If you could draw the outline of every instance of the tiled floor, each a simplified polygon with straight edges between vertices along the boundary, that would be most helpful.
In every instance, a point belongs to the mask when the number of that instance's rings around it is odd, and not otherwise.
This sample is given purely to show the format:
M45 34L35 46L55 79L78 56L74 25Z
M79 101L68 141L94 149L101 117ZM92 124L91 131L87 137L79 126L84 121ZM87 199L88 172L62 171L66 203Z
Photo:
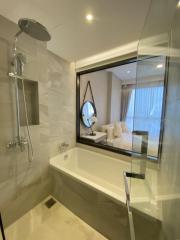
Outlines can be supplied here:
M79 218L58 202L51 208L49 209L45 206L43 202L30 211L25 215L5 230L7 240L107 240L107 239L88 225Z

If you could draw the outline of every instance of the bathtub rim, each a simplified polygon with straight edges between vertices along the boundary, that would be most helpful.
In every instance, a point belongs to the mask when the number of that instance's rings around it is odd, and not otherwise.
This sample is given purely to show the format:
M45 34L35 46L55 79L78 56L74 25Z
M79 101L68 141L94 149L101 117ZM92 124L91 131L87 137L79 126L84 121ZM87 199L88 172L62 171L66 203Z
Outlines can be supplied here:
M123 206L123 207L127 208L126 203L126 201L121 200L123 199L116 198L116 197L111 195L104 191L100 190L100 189L95 187L80 179L74 176L70 173L66 172L68 171L64 171L56 166L50 165L51 170L54 171L55 171L65 176L66 176L71 179L78 182L78 183L83 185L97 192L99 192L108 198L112 201L119 205ZM139 214L141 214L140 215L152 220L153 221L162 221L160 220L162 219L157 217L142 211L133 206L131 206L131 209Z
M74 146L76 147L72 148L65 152L59 154L51 158L50 157L49 163L50 167L51 167L62 173L64 173L67 175L76 179L82 183L96 189L97 190L109 196L112 199L121 202L123 205L127 203L126 202L125 191L124 186L122 190L120 190L122 194L120 196L118 193L114 193L114 192L98 184L93 182L93 181L88 179L88 178L80 176L81 175L77 174L70 170L65 167L61 166L56 166L58 165L54 162L56 161L62 156L67 154L69 152L80 150L91 153L96 154L97 156L109 158L107 159L110 160L120 163L121 163L127 166L130 166L130 162L127 162L118 158L117 158L110 156L106 156L105 154L82 148L78 146ZM149 199L145 197L143 199L141 196L140 201L146 202ZM139 201L138 199L137 197L137 201Z
M92 184L89 184L88 181L84 181L79 178L74 176L70 173L66 172L68 171L63 171L63 170L51 165L51 167L50 165L51 169L56 171L63 175L67 176L74 180L79 182L81 184L88 187L93 190L98 191L105 195L112 200L119 204L121 204L121 205L126 207L126 202L122 200L120 200L117 198L116 198L113 196L107 193L103 190L103 186L101 190L97 187L97 189L94 185L93 187ZM95 185L99 186L98 184Z
M125 206L126 204L125 191L124 189L120 190L122 194L123 195L120 195L104 187L99 185L100 184L95 183L87 178L83 177L78 174L74 173L73 171L69 170L65 167L61 166L57 166L54 162L55 161L57 161L59 157L65 155L69 152L72 152L74 149L75 151L79 150L95 154L98 156L105 157L116 162L121 163L125 165L130 166L130 162L127 162L118 158L117 158L110 156L106 156L105 154L97 152L95 152L91 150L79 147L80 146L75 146L67 151L59 154L51 158L50 157L49 163L50 167L51 167L62 173L63 173L73 178L74 178L80 182L93 189L95 189L103 193L108 196L112 199L118 202L119 202Z
M61 156L66 155L68 152L72 152L74 150L80 150L96 154L97 155L103 156L113 160L113 161L120 162L125 165L130 165L131 167L130 163L115 157L103 154L103 153L93 151L88 149L82 148L79 146L75 146L67 151L50 158L49 162L50 168L55 170L62 174L63 174L69 177L90 188L100 192L105 195L112 200L121 205L126 207L125 189L121 190L122 194L121 196L118 194L113 192L113 191L106 189L108 188L103 187L98 184L93 182L92 180L88 180L87 178L83 177L82 177L78 174L74 173L73 171L69 170L65 167L61 166L57 166L53 161L57 160ZM134 206L132 205L131 208L145 216L158 220L162 220L160 216L155 216L154 214L148 213L138 209ZM147 197L138 197L135 199L133 199L132 204L137 202L145 203L149 202L149 198Z

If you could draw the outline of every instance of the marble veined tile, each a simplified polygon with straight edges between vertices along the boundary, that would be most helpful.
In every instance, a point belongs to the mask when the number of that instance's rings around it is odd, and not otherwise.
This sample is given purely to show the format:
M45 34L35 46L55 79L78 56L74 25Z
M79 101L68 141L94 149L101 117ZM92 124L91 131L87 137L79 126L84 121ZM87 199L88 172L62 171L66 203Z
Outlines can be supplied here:
M5 231L7 240L37 240L41 239L46 240L60 240L58 239L65 240L108 240L98 232L92 228L75 215L61 204L58 202L53 206L49 209L45 206L44 201L38 205L31 210L13 224L8 227Z

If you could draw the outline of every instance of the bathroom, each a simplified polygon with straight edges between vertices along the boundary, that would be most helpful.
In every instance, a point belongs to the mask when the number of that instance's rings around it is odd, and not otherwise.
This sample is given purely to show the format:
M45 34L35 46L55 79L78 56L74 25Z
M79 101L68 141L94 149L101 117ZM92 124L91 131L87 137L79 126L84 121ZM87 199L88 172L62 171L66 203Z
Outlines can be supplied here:
M0 156L0 240L25 240L40 239L55 240L59 239L66 240L76 239L81 240L180 240L179 224L180 220L180 159L179 144L180 140L179 79L179 48L180 2L176 0L149 0L125 1L121 0L107 1L86 1L78 0L75 4L72 0L34 1L17 1L1 0L0 9Z

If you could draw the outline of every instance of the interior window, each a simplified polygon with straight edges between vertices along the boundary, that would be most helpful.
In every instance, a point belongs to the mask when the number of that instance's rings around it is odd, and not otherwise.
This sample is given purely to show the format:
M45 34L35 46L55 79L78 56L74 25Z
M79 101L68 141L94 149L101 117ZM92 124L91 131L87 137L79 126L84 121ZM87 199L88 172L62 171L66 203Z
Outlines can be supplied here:
M147 152L147 156L154 158L158 158L159 150L159 140L162 134L161 127L162 124L161 119L163 110L162 108L164 100L164 89L165 85L164 81L165 57L156 57L147 59L146 64L142 69L146 69L146 75L142 70L137 82L136 75L136 70L137 64L136 60L124 63L117 66L104 68L81 73L79 75L79 82L77 86L80 86L78 90L79 106L77 110L80 114L79 118L77 136L78 141L83 143L105 148L123 153L129 153L134 152L141 153L142 139L142 135L135 136L135 132L144 132L148 135ZM133 147L133 138L135 137L138 141L138 146ZM157 68L160 64L163 68Z
M148 154L151 156L154 156L158 154L158 147L160 134L161 124L162 105L163 101L163 92L164 90L163 83L158 83L157 86L145 87L140 88L132 89L129 99L128 110L127 109L126 122L127 126L130 131L135 130L148 131L149 143L154 145L151 149ZM136 99L136 106L134 109L135 97ZM136 114L133 114L135 110Z

